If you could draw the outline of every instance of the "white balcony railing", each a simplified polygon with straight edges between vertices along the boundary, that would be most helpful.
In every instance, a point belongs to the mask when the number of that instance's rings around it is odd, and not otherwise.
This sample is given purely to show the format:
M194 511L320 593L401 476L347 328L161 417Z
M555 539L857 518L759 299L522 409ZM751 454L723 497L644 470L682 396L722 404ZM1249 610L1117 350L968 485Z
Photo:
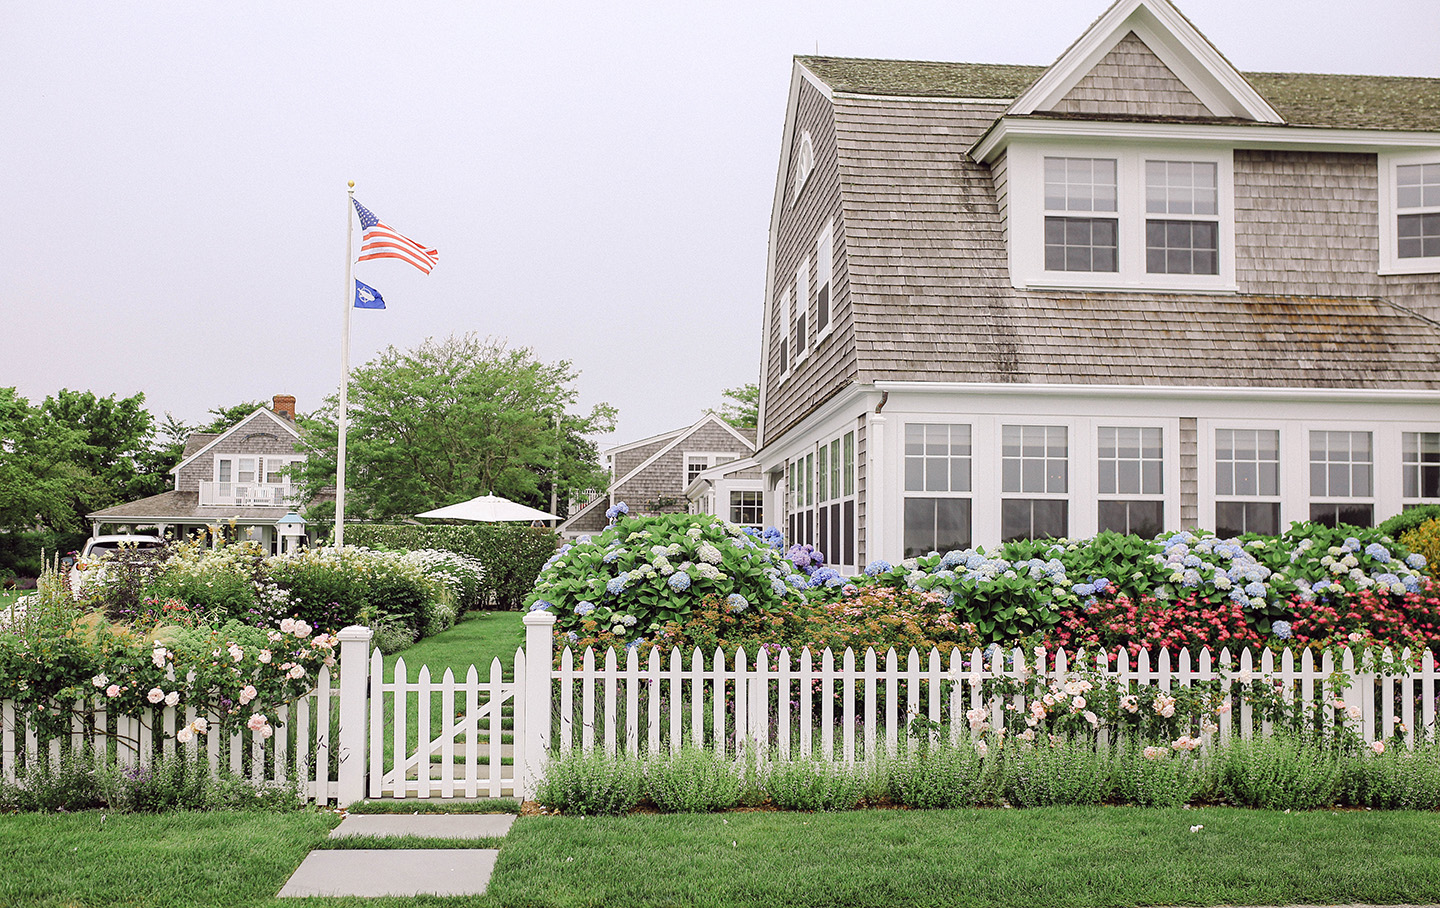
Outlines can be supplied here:
M294 494L290 487L282 484L225 482L201 481L199 491L199 505L205 506L266 507L285 508L292 504Z

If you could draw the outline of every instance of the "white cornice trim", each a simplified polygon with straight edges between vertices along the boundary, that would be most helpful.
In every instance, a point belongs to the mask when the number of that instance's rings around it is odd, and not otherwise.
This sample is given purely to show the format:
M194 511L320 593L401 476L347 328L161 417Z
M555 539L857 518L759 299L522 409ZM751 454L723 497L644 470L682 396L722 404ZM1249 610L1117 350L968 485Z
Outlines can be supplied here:
M270 408L261 407L235 425L224 431L209 443L178 464L169 472L177 475L180 470L214 448L230 436L256 419L262 413L271 418L276 424L290 433L297 440L301 439L297 428L288 420L275 414Z
M1283 388L1220 386L1093 385L1073 384L950 382L915 382L882 380L874 383L875 390L896 392L930 394L973 393L994 397L1043 396L1070 397L1190 399L1223 398L1254 401L1359 402L1366 401L1440 403L1440 390L1418 389Z
M798 432L803 435L813 426L831 419L841 411L854 405L857 400L869 395L873 400L878 401L877 385L856 382L848 385L828 401L796 423L787 428L773 443L767 443L766 448L757 448L754 457L758 464L774 456L774 451L781 446L783 441Z
M1283 119L1218 51L1168 0L1118 0L1029 88L1016 101L1012 109L1021 115L1051 109L1131 30L1216 116L1238 116L1271 123L1284 123Z
M1351 129L1307 126L1210 124L1102 121L1014 118L1007 116L998 120L969 150L970 157L987 163L1017 138L1066 140L1091 139L1218 144L1238 148L1300 148L1317 151L1379 151L1393 149L1440 148L1440 132Z

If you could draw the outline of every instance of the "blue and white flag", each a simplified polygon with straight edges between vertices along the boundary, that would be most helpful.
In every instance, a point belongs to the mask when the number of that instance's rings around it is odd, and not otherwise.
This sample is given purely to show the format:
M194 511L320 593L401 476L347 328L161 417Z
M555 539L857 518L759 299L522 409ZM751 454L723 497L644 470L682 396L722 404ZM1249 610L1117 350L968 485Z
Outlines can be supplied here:
M385 303L379 291L357 279L355 281L356 287L354 307L369 309L385 309Z

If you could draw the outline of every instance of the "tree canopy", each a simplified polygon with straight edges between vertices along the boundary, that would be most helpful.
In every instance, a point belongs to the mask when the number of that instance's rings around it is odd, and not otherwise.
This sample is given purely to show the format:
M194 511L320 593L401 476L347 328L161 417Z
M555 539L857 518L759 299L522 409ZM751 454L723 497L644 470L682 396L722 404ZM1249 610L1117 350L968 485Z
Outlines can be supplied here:
M567 412L578 401L577 374L570 362L543 363L527 348L509 348L504 341L467 334L438 341L430 339L410 351L390 347L351 374L347 444L347 512L378 518L409 515L490 492L548 510L552 481L562 502L576 492L603 486L606 478L590 436L614 431L615 409L603 403L582 414ZM331 396L320 411L301 421L308 456L302 484L309 495L336 482L338 398Z
M719 411L711 410L732 426L739 428L753 429L758 427L759 384L752 382L737 387L723 390L722 395L726 400Z

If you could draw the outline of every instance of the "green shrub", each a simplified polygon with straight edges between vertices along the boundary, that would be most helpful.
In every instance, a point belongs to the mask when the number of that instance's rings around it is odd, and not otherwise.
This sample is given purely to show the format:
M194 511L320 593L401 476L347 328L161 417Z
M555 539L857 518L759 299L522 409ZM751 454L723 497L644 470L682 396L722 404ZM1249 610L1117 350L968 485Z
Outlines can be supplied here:
M738 764L732 760L718 758L713 751L686 746L675 755L651 758L645 765L646 793L661 811L673 813L697 813L728 809L739 803L743 787Z
M484 591L485 570L482 563L477 559L455 552L431 549L408 551L404 556L405 561L416 565L429 576L443 584L453 597L454 611L459 614L480 608Z
M1114 768L1117 793L1121 800L1145 807L1179 807L1189 803L1212 786L1209 763L1198 753L1174 752L1168 748L1135 746L1115 756Z
M1336 751L1312 741L1281 735L1274 735L1267 738L1234 741L1223 748L1216 757L1221 792L1231 801L1240 806L1279 810L1320 808L1335 803L1341 780L1341 764Z
M551 530L512 523L496 524L432 525L360 525L346 528L347 543L381 549L402 551L441 550L466 556L479 562L483 569L474 600L460 599L462 611L478 608L518 609L533 586L542 566L555 552L559 539Z
M794 761L773 763L765 771L763 777L763 789L773 805L783 810L822 811L850 810L858 806L864 795L864 787L860 768L830 761L803 759Z
M1440 747L1434 744L1420 745L1409 751L1397 742L1380 754L1375 754L1368 748L1345 759L1341 784L1343 802L1351 806L1379 809L1431 810L1440 809Z
M57 553L62 554L79 550L89 537L88 532L66 532L45 530L37 531L0 533L0 576L39 577L45 567L41 560L51 561Z
M267 579L263 564L265 555L257 543L245 542L208 549L197 542L184 542L170 549L161 565L143 585L142 596L148 599L177 599L197 612L212 614L220 618L243 618L252 613L258 604L257 585L263 585Z
M644 772L640 762L632 758L611 756L598 750L589 753L577 752L552 755L536 793L537 802L548 808L565 813L587 815L627 814L640 802L644 781Z
M970 807L994 803L998 796L1000 756L984 757L967 741L957 745L942 745L908 753L893 762L889 768L889 789L892 800L907 807L922 808L947 808Z
M52 765L47 757L19 771L12 782L0 777L0 811L75 811L106 807L113 802L119 774L113 766L97 760L93 751L86 748L63 753L58 765Z
M1109 753L1095 751L1087 742L1063 740L1058 743L1038 742L1033 745L1008 744L1003 753L1004 761L1002 790L1006 800L1015 807L1090 805L1101 803L1111 797L1113 772Z
M1440 504L1425 504L1405 510L1387 519L1375 528L1385 535L1397 540L1405 533L1417 528L1429 520L1440 518Z
M367 624L373 627L388 621L406 626L418 637L429 627L448 627L454 618L453 595L442 582L428 575L422 567L397 554L347 546L342 550L330 548L309 550L270 558L266 565L275 583L287 594L285 611L327 631L351 624ZM451 603L446 610L436 609L436 603Z
M712 515L677 515L622 519L602 533L563 547L545 564L525 605L530 608L553 608L558 617L557 630L590 637L597 629L632 641L657 632L670 623L683 623L705 600L724 602L731 611L757 610L766 614L783 608L787 596L798 598L810 582L777 550Z
M1440 517L1432 518L1401 534L1398 540L1400 544L1411 552L1423 556L1426 560L1425 570L1432 577L1440 578Z

